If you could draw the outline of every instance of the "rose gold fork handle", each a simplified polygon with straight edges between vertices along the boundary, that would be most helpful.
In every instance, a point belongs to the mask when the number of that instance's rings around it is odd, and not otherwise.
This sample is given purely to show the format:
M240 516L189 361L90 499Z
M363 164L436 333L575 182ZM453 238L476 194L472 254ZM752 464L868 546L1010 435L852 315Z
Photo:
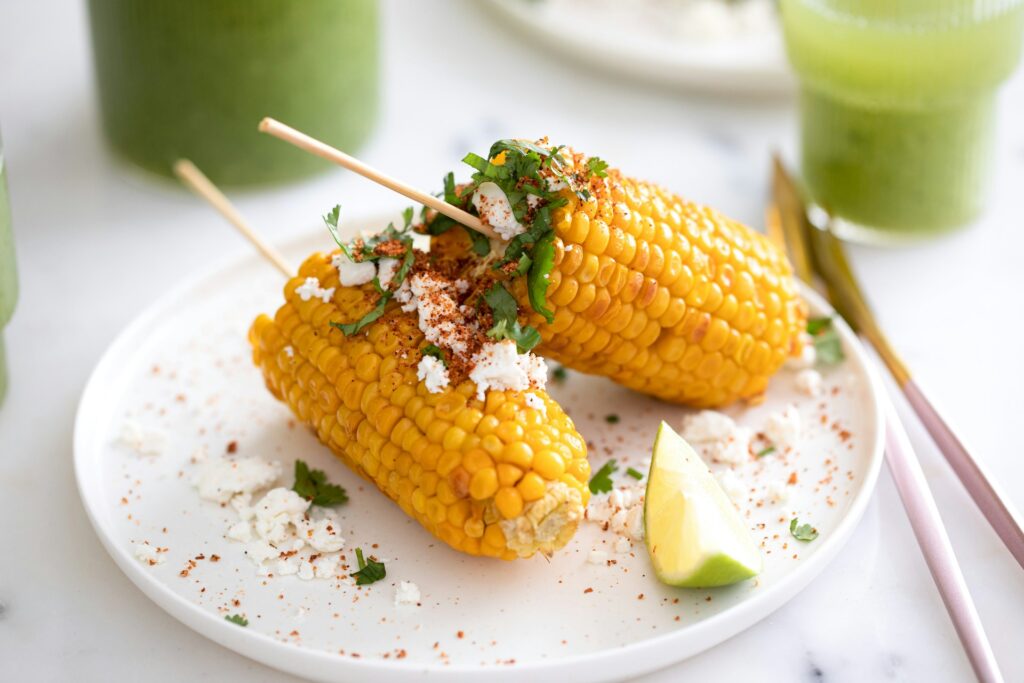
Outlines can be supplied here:
M1024 569L1024 524L1019 512L1015 510L978 461L974 459L915 382L911 378L902 387L906 397L947 461L991 526L1020 565Z
M1003 680L994 656L932 495L919 462L888 396L883 396L886 416L886 461L917 540L947 610L977 678L984 683L997 683Z

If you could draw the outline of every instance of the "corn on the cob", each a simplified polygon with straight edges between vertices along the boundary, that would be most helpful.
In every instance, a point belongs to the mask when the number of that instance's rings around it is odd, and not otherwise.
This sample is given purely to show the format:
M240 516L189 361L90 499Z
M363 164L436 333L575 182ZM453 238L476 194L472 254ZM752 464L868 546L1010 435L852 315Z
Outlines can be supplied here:
M556 191L563 204L550 211L549 223L554 232L554 262L546 291L547 306L554 315L550 322L532 308L524 277L513 278L510 288L530 324L541 333L540 353L579 371L606 376L625 386L665 400L698 407L724 406L738 399L756 400L765 392L769 379L789 355L799 352L806 314L784 252L762 235L706 207L690 202L653 184L629 178L612 169L588 174L586 157L553 150L580 187ZM440 249L468 252L469 239L459 230L433 238ZM492 167L504 165L506 151L491 159Z
M566 413L541 389L531 391L543 401L544 408L528 407L524 392L490 390L484 401L476 399L476 385L468 380L431 394L417 378L416 366L425 342L414 315L403 312L392 300L382 316L359 333L347 336L329 323L357 321L374 307L372 286L342 287L329 256L315 253L285 287L286 301L273 318L261 314L249 332L256 364L261 368L267 385L347 465L374 484L429 531L451 547L470 554L512 559L562 548L576 530L589 496L586 445ZM325 301L315 295L304 301L296 292L309 277L318 279Z

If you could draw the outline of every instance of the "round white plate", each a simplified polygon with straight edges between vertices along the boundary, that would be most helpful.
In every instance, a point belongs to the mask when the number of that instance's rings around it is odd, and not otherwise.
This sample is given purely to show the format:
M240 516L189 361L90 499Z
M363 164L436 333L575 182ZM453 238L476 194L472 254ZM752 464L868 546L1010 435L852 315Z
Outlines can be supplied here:
M795 88L795 81L789 69L779 28L759 34L725 38L713 41L696 41L670 35L658 35L653 21L647 21L640 27L634 10L629 16L635 21L622 21L602 15L602 7L579 8L585 3L581 0L571 7L563 3L540 0L488 0L487 4L525 39L537 42L560 55L595 68L627 77L671 87L696 89L724 94L762 95L790 94Z
M255 255L247 255L179 287L155 303L117 338L93 372L80 403L73 442L76 473L83 503L104 546L131 581L167 612L212 640L272 667L321 681L418 680L426 673L448 680L612 680L657 669L711 647L757 622L792 597L817 575L848 540L871 494L881 462L881 423L874 379L853 334L839 324L848 360L826 373L826 394L820 398L800 398L787 371L775 378L764 405L727 411L743 423L758 428L767 414L796 402L807 433L797 454L766 456L735 471L748 492L740 505L764 551L765 571L754 580L718 591L673 589L654 580L643 544L600 567L587 561L591 548L611 546L614 536L586 522L573 541L553 558L506 562L460 555L431 537L375 489L347 470L265 390L260 374L251 364L246 332L256 313L274 311L281 300L279 274ZM358 590L349 579L302 581L297 576L263 577L224 532L236 518L233 508L200 500L190 482L197 468L191 458L200 449L219 459L234 441L237 457L276 459L285 465L282 484L291 485L291 462L299 457L347 488L351 502L339 509L348 560L358 545L386 560L386 580ZM615 457L622 473L648 456L659 419L677 426L687 410L637 396L602 379L570 373L568 380L552 389L589 441L593 468ZM166 437L158 455L139 454L120 438L129 423L142 433ZM329 236L318 231L284 250L296 262L313 250L331 248ZM414 581L422 590L421 606L394 606L394 588L399 580ZM795 541L787 528L793 515L818 527L821 536L810 544ZM134 556L138 542L164 548L163 563L151 567ZM770 489L793 476L786 504L771 503ZM250 623L244 628L224 620L227 614L243 614ZM826 309L818 297L808 295L814 309ZM380 220L348 227L379 227ZM621 417L616 425L605 420L610 413Z

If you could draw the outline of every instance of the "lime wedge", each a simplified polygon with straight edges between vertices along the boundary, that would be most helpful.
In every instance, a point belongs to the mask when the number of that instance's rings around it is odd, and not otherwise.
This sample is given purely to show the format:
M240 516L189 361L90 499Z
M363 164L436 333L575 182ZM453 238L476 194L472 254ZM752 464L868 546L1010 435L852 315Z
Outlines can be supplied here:
M693 588L707 588L733 584L754 576L761 571L762 559L754 539L733 504L703 461L688 443L662 421L655 441L645 500L645 536L649 554L657 577L668 585Z

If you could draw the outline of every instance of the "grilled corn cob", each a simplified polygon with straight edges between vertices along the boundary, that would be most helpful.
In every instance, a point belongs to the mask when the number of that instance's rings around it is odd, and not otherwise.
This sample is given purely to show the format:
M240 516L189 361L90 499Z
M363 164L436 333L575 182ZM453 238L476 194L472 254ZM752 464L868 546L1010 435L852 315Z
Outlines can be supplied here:
M511 559L555 551L566 543L575 531L589 497L586 446L569 417L543 390L531 390L543 403L543 408L527 407L525 392L491 390L483 402L476 398L477 386L468 380L431 394L417 377L416 364L426 343L415 318L391 300L380 318L357 333L346 335L330 323L359 321L373 306L375 293L372 286L343 287L328 255L314 254L284 288L286 301L272 318L261 314L249 330L254 360L263 373L267 387L346 464L375 485L431 533L455 549L471 554ZM306 300L297 292L309 278L316 278L323 290Z
M690 202L656 185L630 178L565 149L540 147L557 160L559 189L546 193L539 187L524 220L536 218L536 207L553 206L545 219L553 236L553 266L546 275L546 304L552 315L542 315L529 295L527 277L513 277L508 287L526 313L525 321L541 333L539 352L574 369L608 377L625 386L662 399L696 407L720 407L740 399L755 401L765 392L769 379L789 355L799 352L806 315L784 253L764 236L706 207ZM470 193L504 167L516 141L501 141L494 146L486 168L477 156L475 186L462 190L460 202L468 206ZM434 247L448 253L468 253L471 245L466 232L450 230L434 238ZM511 173L504 183L511 196L526 184L546 182L543 162L534 177Z

